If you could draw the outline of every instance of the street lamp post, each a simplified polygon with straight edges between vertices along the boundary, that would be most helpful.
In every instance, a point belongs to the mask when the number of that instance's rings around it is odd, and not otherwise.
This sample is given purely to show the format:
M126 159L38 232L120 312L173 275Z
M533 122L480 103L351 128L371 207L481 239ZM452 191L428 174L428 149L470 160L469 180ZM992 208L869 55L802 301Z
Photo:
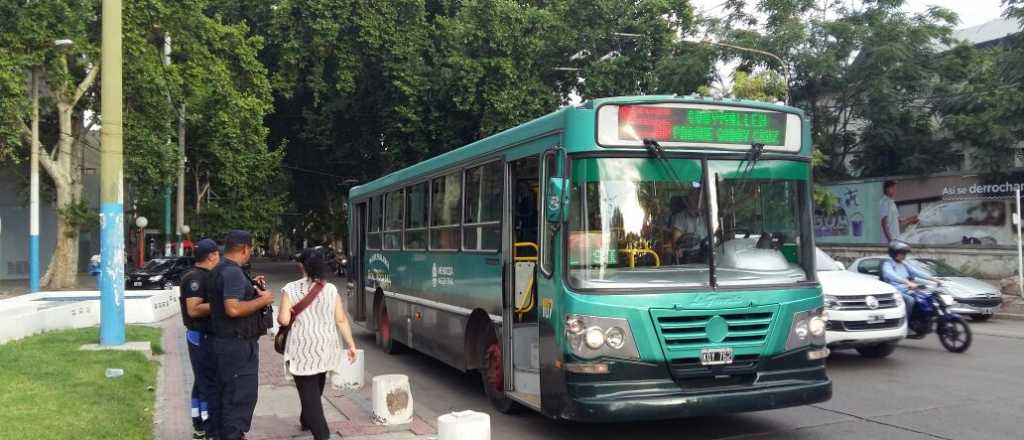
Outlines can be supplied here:
M145 253L145 229L148 224L148 220L145 216L140 216L135 219L135 224L138 229L137 260L137 267L140 268L144 265Z
M32 111L30 157L30 232L29 255L29 286L32 293L40 290L40 259L39 236L39 187L40 183L39 166L40 137L39 132L39 80L40 72L38 67L34 67L30 72L31 80L31 89ZM70 47L74 42L69 39L60 39L53 41L54 47L61 49Z

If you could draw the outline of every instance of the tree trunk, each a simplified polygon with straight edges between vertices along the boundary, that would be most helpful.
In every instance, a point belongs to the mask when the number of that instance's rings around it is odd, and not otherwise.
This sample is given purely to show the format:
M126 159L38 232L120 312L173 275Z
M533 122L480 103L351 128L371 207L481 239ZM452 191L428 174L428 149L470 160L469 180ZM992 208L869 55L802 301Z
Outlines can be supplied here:
M47 270L41 281L41 285L47 289L62 289L76 286L78 272L79 242L80 233L78 228L70 223L60 212L77 202L80 196L80 185L62 183L55 185L57 189L57 206L58 212L57 219L56 246Z

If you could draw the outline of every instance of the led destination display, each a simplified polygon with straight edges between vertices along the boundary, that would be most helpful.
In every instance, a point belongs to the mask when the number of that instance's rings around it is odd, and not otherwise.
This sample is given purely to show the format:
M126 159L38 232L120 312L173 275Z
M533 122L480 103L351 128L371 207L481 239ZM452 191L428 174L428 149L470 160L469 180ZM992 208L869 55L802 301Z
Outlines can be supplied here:
M619 138L640 140L651 139L661 142L682 142L704 144L729 144L748 145L754 143L760 143L769 146L785 146L786 136L786 113L772 112L669 107L636 105L625 105L618 108Z

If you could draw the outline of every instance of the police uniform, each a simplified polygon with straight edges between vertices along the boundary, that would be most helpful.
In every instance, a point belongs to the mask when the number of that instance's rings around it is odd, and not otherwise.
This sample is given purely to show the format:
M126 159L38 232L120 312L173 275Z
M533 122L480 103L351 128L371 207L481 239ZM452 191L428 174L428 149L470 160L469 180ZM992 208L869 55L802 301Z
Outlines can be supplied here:
M200 267L194 267L182 277L180 284L181 294L179 298L183 323L186 328L187 343L194 380L191 396L191 414L194 431L212 436L216 431L216 425L213 416L209 411L209 402L214 398L216 378L216 364L209 337L211 327L210 318L191 318L187 312L187 298L201 298L208 303L207 293L210 271Z
M218 439L227 440L241 439L250 428L252 416L257 402L259 354L258 338L266 333L267 328L266 315L260 311L249 316L233 318L226 314L224 300L235 299L245 302L258 297L252 282L237 263L223 257L211 274L210 295L213 350L217 361L217 401L211 404L211 408L218 414L219 432Z

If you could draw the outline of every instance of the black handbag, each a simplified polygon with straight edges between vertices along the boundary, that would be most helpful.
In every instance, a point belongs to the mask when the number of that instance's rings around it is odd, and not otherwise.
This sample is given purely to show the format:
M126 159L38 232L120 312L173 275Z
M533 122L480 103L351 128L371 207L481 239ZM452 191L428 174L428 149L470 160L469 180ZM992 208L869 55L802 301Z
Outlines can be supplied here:
M305 297L296 304L292 309L291 323L287 325L281 325L274 339L274 345L275 351L283 355L286 347L287 339L291 325L300 313L314 301L324 286L323 281L318 281Z

